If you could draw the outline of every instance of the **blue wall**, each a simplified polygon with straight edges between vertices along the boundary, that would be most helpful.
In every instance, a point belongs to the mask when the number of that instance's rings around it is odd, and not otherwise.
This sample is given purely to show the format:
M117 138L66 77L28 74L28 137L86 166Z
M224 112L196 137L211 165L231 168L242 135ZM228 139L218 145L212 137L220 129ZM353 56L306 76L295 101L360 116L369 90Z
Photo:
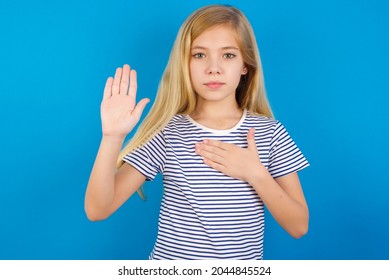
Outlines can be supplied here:
M146 184L148 199L145 203L136 194L108 220L94 223L88 221L83 210L84 193L101 135L99 108L106 77L113 74L116 67L128 63L138 70L139 96L153 99L177 31L184 19L195 9L212 1L61 1L20 1L0 2L0 119L1 123L0 168L0 259L146 259L155 239L160 197L162 193L160 176L155 182ZM387 1L337 1L280 0L276 1L223 1L243 9L255 29L262 57L268 94L277 118L282 121L311 163L311 167L301 172L300 176L310 208L311 221L309 234L298 241L290 237L268 216L265 241L265 259L389 259L388 178L388 124L389 6Z

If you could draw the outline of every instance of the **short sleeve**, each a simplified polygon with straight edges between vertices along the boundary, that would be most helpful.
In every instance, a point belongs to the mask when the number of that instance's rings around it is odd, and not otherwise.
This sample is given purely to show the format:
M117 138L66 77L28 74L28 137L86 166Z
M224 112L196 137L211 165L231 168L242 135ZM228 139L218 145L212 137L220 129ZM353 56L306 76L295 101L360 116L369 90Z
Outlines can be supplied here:
M268 170L274 179L291 173L297 172L309 166L309 164L307 160L295 143L288 133L284 126L279 122L277 122L274 130L270 146L269 159L269 165Z
M131 165L135 168L145 176L147 181L152 181L158 173L162 173L164 166L166 154L165 144L165 140L164 135L162 130L157 135L152 138L145 144L133 151L124 156L123 161Z

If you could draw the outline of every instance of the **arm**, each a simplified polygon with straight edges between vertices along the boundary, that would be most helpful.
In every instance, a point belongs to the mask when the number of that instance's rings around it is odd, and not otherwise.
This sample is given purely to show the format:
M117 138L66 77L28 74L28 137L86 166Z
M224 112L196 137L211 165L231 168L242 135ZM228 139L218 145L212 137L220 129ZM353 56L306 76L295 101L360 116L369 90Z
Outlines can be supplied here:
M111 215L115 211L142 185L145 180L145 176L128 164L124 164L119 170L116 170L116 162L123 143L126 136L133 128L139 120L144 107L148 103L148 99L141 100L137 105L135 104L136 94L136 72L126 65L122 68L118 68L114 78L108 78L104 91L104 95L101 107L102 130L103 134L100 146L89 180L85 197L85 210L89 219L94 221L104 219Z
M123 164L118 171L116 168L116 162L122 145L122 141L118 141L114 139L103 137L89 180L85 197L85 209L88 219L95 221L105 219L115 212L144 182L146 177L129 164Z
M275 219L289 234L295 238L299 238L306 234L308 230L308 224L309 216L308 209L297 173L293 173L274 179L270 175L266 170L266 173L254 175L251 184L261 198L271 214Z
M272 215L281 226L291 235L296 238L303 236L308 231L308 220L309 218L308 209L298 177L297 173L294 173L274 179L260 161L254 139L254 129L250 129L248 133L248 149L241 148L235 145L214 140L206 140L202 143L196 144L196 152L203 157L205 164L229 176L248 182L257 192Z

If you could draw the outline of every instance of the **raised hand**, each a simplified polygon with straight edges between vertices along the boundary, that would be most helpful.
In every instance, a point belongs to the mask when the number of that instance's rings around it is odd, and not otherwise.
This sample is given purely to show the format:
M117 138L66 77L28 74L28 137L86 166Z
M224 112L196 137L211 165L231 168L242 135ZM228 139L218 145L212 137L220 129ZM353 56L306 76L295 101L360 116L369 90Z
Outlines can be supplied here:
M248 131L247 139L248 143L248 148L242 148L236 145L216 140L205 140L200 143L196 143L195 149L197 154L202 156L205 164L231 177L245 181L249 183L257 178L262 176L264 173L268 173L266 169L260 161L257 148L255 143L254 134L255 130L253 128Z
M141 99L137 105L136 103L137 81L137 75L135 70L131 70L129 65L125 64L122 68L117 68L114 78L110 77L107 79L104 91L103 99L101 105L101 109L102 131L104 136L115 137L115 138L124 139L128 133L132 130L139 120L146 105L150 100L147 98Z

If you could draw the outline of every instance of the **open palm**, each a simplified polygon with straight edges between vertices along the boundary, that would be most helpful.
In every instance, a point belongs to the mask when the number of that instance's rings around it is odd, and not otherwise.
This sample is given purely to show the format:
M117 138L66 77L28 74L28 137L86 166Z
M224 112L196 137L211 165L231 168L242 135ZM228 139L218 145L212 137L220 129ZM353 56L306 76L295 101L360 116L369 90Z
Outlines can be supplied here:
M122 68L117 68L114 78L109 77L106 82L103 99L101 105L101 115L103 136L108 136L124 138L134 127L138 122L145 107L149 100L148 98L143 99L136 105L137 80L137 76L135 70L131 70L129 65L125 64Z

